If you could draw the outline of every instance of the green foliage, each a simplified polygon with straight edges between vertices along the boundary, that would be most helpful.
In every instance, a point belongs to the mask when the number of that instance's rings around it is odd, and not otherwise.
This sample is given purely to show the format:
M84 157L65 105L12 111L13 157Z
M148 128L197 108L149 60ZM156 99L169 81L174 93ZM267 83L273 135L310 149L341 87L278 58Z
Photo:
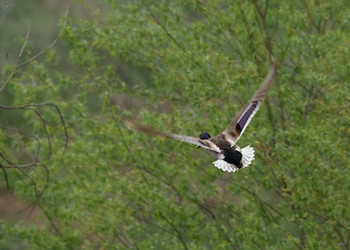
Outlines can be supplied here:
M297 248L318 249L336 249L349 248L349 205L350 177L349 136L350 70L349 25L350 9L347 1L268 1L265 6L265 1L127 1L106 1L108 12L94 10L89 20L70 19L63 35L63 41L69 52L69 60L52 50L42 61L32 63L20 72L7 87L7 94L13 96L12 104L52 102L60 107L67 125L70 138L68 149L62 158L64 140L58 117L49 109L45 111L54 148L48 166L51 178L48 188L39 202L42 210L44 225L13 225L3 222L0 228L0 244L11 246L13 240L19 239L30 248L85 249L97 248L174 249L233 249L293 249ZM204 151L179 142L147 137L126 128L120 120L124 117L135 119L160 130L197 136L202 130L215 134L221 132L239 109L259 86L269 68L269 50L273 51L279 69L266 100L239 142L239 146L252 145L256 151L256 159L250 167L233 174L221 172L211 165L212 160ZM19 179L14 181L16 195L32 202L35 198L27 187L31 184ZM41 126L32 116L21 117L31 129L43 133ZM37 169L29 173L39 184L45 172ZM5 147L6 140L0 140L1 149ZM65 63L65 71L59 69Z

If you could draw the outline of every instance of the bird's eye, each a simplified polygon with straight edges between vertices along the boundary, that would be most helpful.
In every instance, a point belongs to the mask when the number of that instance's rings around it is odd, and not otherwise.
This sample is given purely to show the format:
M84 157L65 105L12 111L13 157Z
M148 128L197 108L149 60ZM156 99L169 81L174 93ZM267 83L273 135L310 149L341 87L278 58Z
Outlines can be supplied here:
M206 132L202 132L200 135L200 139L205 140L211 138L210 134Z

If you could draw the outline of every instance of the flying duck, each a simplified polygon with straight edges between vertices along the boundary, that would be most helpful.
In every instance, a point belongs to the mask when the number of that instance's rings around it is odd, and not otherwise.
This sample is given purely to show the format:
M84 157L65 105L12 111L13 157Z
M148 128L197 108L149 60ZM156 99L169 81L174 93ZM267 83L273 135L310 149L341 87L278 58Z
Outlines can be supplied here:
M202 132L198 138L194 137L170 133L166 133L158 131L153 128L138 124L130 120L124 120L125 124L132 129L140 131L150 135L161 136L161 137L170 138L190 143L197 145L197 148L204 148L210 156L212 156L215 160L213 163L216 168L229 172L234 172L242 168L249 166L254 159L254 149L249 145L241 149L236 143L239 139L258 110L262 102L265 97L270 84L275 73L275 63L272 56L272 66L261 86L254 94L247 104L241 108L241 109L232 120L226 129L221 133L213 137L212 138L208 132Z

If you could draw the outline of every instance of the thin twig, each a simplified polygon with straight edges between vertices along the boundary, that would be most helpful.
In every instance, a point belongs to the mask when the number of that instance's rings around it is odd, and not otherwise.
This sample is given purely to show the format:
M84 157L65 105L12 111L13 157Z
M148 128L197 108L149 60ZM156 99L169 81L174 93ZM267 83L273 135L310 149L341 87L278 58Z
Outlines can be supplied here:
M25 136L34 138L37 141L38 145L37 151L36 153L36 157L34 158L39 158L41 147L40 139L36 135L28 133L25 132L20 129L9 127L1 126L0 124L0 129L3 129L8 131L12 131L17 133L22 134Z
M2 164L0 162L0 167L2 170L3 171L6 184L6 189L8 194L10 189L9 184L8 177L6 171L6 170Z
M10 80L11 80L15 73L18 67L17 65L22 55L28 41L30 32L30 22L28 22L27 34L26 35L25 40L21 48L20 52L17 57L16 61L13 67L13 69L11 73L5 82L1 87L0 90L0 94L7 85Z
M41 122L43 126L46 136L48 144L48 151L49 149L48 156L48 161L50 160L51 156L51 141L50 136L48 132L46 121L38 111L39 110L37 110L33 108L28 108L28 110L32 110L36 115Z
M179 238L181 242L186 250L188 249L187 245L181 233L173 224L173 223L170 222L165 216L161 214L161 216L173 229L176 233L178 238Z
M27 219L33 211L35 204L37 204L48 186L49 180L49 171L45 164L39 162L40 151L41 147L40 141L38 137L34 135L26 133L19 129L15 128L0 126L0 129L4 129L8 131L14 131L36 139L38 143L38 148L35 156L32 155L33 159L32 162L21 164L16 164L7 158L4 154L0 152L0 158L6 162L6 165L0 163L0 167L4 173L7 186L7 190L9 190L9 184L6 171L6 168L14 168L21 172L21 173L33 183L36 200L33 206L31 206L31 211L27 214ZM65 143L61 158L63 156L68 146L68 134L62 113L56 104L50 103L37 103L32 104L26 104L18 106L10 106L0 105L0 109L7 110L31 110L37 117L40 120L45 132L49 147L48 160L51 158L51 141L47 126L47 122L39 110L40 107L49 106L54 107L59 117L64 130L65 138ZM29 40L30 32L30 21L28 24L27 33L25 39L18 55L13 66L13 68L10 74L4 83L0 86L0 93L3 91L15 74L17 69L26 65L32 62L49 50L54 47L64 31L67 23L68 12L69 8L67 4L62 30L58 34L53 42L49 46L42 50L34 56L22 63L19 63ZM44 168L46 172L46 182L44 187L38 192L36 183L34 179L28 175L24 169L31 168L40 167L40 166Z
M43 195L48 186L48 184L50 180L49 171L46 165L44 164L40 164L39 166L43 167L45 169L46 173L46 181L45 185L38 194L37 191L35 194L36 198L33 204L32 204L28 207L31 207L31 210L26 216L23 220L24 221L26 221L32 213L35 207L39 202L39 201ZM36 188L36 184L35 182L35 186ZM25 210L29 208L24 209Z
M66 8L66 9L64 22L62 30L60 31L53 42L46 48L42 50L37 54L26 61L22 63L17 65L17 68L19 68L35 60L47 51L54 47L64 31L66 26L68 14L69 8L68 4Z
M21 109L26 110L30 109L30 107L36 107L51 106L55 108L60 118L61 123L63 127L65 136L65 146L61 156L63 156L66 150L68 143L68 139L69 139L67 130L62 113L61 112L57 105L53 103L30 103L32 104L28 104L16 106L9 106L1 105L0 103L0 109L9 110L17 110Z

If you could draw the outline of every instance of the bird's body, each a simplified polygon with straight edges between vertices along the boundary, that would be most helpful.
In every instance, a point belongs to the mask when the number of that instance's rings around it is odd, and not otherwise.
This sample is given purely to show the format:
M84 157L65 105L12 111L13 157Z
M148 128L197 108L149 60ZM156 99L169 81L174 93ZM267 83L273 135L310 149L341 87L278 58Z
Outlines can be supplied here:
M206 151L210 156L216 160L213 164L218 168L224 170L222 171L235 172L241 168L245 168L251 163L254 158L254 149L250 145L242 149L236 144L232 144L230 139L226 139L225 135L221 132L220 134L212 138L207 139L214 145L211 145L211 149L206 149ZM218 150L212 150L216 148Z
M129 120L125 121L128 126L136 130L138 130L151 135L155 135L178 140L194 144L198 147L204 148L208 153L211 156L217 161L212 162L216 167L224 171L233 172L246 167L254 160L254 149L250 145L241 149L236 143L258 110L265 96L275 72L275 67L274 60L272 60L273 64L269 73L260 87L245 106L241 108L241 109L228 126L223 132L213 137L212 137L206 132L201 133L200 138L175 134L163 133L152 128L141 125Z

